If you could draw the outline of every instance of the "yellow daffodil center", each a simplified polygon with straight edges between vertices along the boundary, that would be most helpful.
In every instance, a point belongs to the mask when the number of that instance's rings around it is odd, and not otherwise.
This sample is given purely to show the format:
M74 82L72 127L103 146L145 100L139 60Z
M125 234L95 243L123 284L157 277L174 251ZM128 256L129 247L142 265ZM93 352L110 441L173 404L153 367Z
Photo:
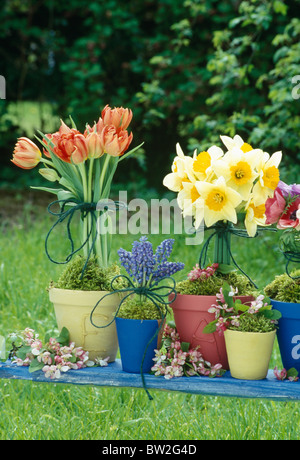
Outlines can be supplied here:
M252 202L249 207L251 207L252 208L254 213L254 217L258 219L262 219L264 217L265 211L265 204L260 205L258 206L254 206L254 205Z
M254 149L253 148L250 144L246 143L245 143L241 146L241 150L245 153L250 151Z
M205 151L203 151L198 154L193 164L193 168L195 172L204 173L211 164L211 158L209 153Z
M191 198L192 202L195 202L200 196L199 192L198 191L194 185L191 189L190 194L191 192Z
M279 181L279 169L274 166L272 166L264 170L263 181L264 179L264 185L269 188L274 190L277 186Z
M215 211L219 211L223 208L226 203L226 197L224 193L220 190L216 189L217 190L212 190L207 196L206 200L206 204L209 208L210 209Z
M231 177L232 180L238 185L242 185L248 183L252 176L251 172L251 168L247 162L241 161L235 165L230 167Z

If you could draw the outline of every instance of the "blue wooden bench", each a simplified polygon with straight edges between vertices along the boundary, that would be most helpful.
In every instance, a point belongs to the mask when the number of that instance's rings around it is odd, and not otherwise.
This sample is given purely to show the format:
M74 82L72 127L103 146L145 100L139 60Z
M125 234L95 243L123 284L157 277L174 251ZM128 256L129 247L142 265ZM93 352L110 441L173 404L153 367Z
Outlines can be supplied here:
M295 401L300 400L300 381L294 382L277 380L273 374L273 370L269 370L267 378L259 381L239 380L232 378L229 371L221 377L213 378L199 376L189 377L178 377L168 380L161 376L156 376L148 374L144 374L145 382L148 390L163 390L203 395L249 398L255 398L277 400L291 400ZM143 388L143 382L140 374L132 374L122 371L120 359L112 363L105 367L98 367L86 368L78 370L71 370L63 374L60 379L50 379L45 377L43 371L38 371L31 374L27 367L21 367L9 362L0 362L0 378L5 379L13 379L28 380L36 382L55 383L111 387Z

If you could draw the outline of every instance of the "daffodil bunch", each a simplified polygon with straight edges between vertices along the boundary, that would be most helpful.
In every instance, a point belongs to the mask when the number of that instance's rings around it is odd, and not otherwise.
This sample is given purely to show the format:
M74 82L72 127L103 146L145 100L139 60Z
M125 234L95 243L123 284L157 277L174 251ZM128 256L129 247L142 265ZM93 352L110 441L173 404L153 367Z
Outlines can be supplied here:
M62 121L59 129L56 133L42 134L38 138L41 144L41 149L32 141L25 137L19 138L14 149L12 161L15 165L23 169L31 169L40 164L44 165L38 172L46 179L52 183L52 187L34 187L57 195L57 200L61 206L62 212L55 214L61 223L66 217L68 231L73 217L72 208L81 211L80 225L81 229L81 245L79 249L83 249L84 254L87 258L91 255L96 256L101 267L108 267L110 258L111 236L109 231L104 232L98 231L95 221L106 212L97 209L98 202L109 199L112 181L119 162L141 146L139 146L126 153L133 138L133 134L127 131L133 115L129 108L118 107L113 109L106 105L102 111L98 121L91 126L87 123L84 132L80 132L71 118L71 127ZM107 212L104 217L107 221L107 228L109 229L110 216Z
M267 199L273 195L279 181L279 165L283 154L279 150L271 155L258 148L254 148L243 140L238 134L232 138L225 136L220 136L225 148L214 145L198 154L196 149L191 157L184 154L179 144L176 145L176 154L172 166L172 172L164 177L163 184L170 190L178 193L177 198L178 204L182 211L183 217L192 216L195 228L199 228L204 223L206 228L210 228L219 223L230 223L235 226L241 218L249 237L255 237L258 226L266 226L265 204ZM225 260L213 260L217 263Z

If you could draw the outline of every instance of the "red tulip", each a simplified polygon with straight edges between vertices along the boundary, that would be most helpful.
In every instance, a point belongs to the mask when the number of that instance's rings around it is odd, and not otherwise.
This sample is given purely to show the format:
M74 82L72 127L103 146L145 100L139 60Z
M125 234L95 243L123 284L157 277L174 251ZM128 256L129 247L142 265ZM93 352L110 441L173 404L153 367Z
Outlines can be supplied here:
M128 135L128 131L117 129L111 125L104 127L101 133L101 139L104 151L106 153L112 156L120 156L126 151L130 144L133 138L133 134Z
M278 228L280 229L293 228L298 228L300 224L298 216L298 212L300 207L300 197L293 202L288 206L285 212L280 218L278 224Z
M285 209L286 205L286 201L282 194L281 190L277 187L274 192L274 196L272 198L268 198L266 201L265 206L266 224L268 225L272 224L277 223L280 217L283 213Z
M21 137L16 144L14 149L12 162L17 166L23 169L31 169L35 167L40 161L41 157L41 152L37 145L29 139L25 137Z
M111 109L107 104L102 111L101 115L103 120L104 125L112 125L116 128L119 129L126 130L130 123L133 115L131 109L124 109L123 107Z

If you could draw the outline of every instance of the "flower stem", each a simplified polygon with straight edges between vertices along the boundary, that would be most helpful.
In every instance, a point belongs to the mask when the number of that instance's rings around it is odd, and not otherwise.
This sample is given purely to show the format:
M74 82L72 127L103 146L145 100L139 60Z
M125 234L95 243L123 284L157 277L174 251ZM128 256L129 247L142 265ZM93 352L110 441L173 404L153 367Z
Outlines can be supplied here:
M80 165L79 163L79 170L82 178L83 192L83 196L84 202L88 202L89 197L87 179L85 164L81 163ZM86 216L81 219L82 228L82 244L87 240L89 232L89 224L87 216ZM86 243L83 248L84 252L84 257L87 258L89 253L89 242Z
M218 232L216 235L214 250L214 263L229 265L230 265L231 259L230 253L231 241L231 237L230 232L226 231L222 232Z

